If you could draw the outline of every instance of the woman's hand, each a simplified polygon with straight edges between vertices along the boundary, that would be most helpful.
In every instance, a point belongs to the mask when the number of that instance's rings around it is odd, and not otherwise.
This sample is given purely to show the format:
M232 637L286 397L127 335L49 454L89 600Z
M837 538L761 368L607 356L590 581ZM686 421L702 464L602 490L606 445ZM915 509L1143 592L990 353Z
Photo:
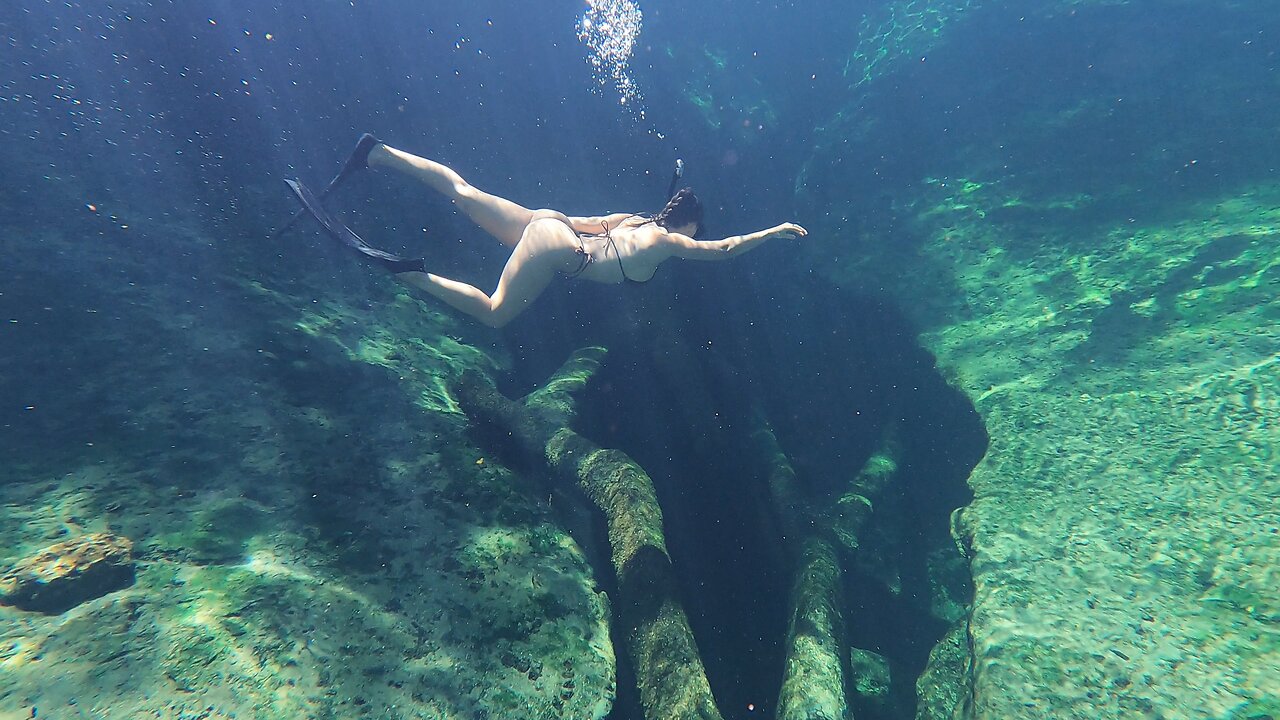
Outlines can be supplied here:
M719 260L742 254L768 240L776 238L789 239L806 236L808 231L796 223L784 223L768 229L758 231L745 235L736 235L717 240L697 241L683 235L672 233L665 235L671 248L670 253L675 256L688 259Z
M783 223L766 231L766 234L769 239L794 239L798 237L803 237L807 235L807 230L798 224L792 223Z

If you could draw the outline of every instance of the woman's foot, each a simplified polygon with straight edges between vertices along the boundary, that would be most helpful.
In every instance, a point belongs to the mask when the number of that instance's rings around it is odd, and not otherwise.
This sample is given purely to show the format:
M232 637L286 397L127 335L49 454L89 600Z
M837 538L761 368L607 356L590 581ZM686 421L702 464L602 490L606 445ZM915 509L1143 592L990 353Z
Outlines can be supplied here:
M371 151L382 142L371 134L365 132L359 138L356 146L339 172L330 183L326 193L338 185L355 172L369 167L368 158Z
M430 289L430 281L425 269L419 268L397 272L393 271L393 277L399 283L425 291Z

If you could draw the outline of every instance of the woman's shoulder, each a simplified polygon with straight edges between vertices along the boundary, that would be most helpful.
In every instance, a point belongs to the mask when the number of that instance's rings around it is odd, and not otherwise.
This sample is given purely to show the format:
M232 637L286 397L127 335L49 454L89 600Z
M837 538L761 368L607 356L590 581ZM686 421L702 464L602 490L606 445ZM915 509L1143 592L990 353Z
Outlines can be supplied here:
M620 226L631 227L639 227L651 222L651 217L647 215L638 213L631 213L621 220L619 224Z

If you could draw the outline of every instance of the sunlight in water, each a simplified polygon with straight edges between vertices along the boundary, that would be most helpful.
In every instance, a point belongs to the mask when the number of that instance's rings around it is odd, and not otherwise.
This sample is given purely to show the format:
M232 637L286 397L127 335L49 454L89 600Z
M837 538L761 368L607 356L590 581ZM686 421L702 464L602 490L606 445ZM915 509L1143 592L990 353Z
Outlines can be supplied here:
M637 3L632 0L587 0L588 8L578 21L577 28L579 38L589 49L588 61L592 66L595 77L602 87L611 82L619 94L619 102L643 116L642 97L638 87L629 71L629 62L642 28L642 13Z

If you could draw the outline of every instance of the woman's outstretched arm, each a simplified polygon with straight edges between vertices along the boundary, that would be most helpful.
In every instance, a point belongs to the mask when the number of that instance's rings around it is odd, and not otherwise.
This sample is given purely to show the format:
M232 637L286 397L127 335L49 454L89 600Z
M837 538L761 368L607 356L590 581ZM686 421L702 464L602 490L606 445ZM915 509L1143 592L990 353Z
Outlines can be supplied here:
M668 233L667 237L672 246L672 254L679 258L702 260L721 260L741 254L771 239L791 239L807 235L807 230L795 223L785 223L774 227L745 235L731 236L720 240L708 241L699 241L677 233Z

